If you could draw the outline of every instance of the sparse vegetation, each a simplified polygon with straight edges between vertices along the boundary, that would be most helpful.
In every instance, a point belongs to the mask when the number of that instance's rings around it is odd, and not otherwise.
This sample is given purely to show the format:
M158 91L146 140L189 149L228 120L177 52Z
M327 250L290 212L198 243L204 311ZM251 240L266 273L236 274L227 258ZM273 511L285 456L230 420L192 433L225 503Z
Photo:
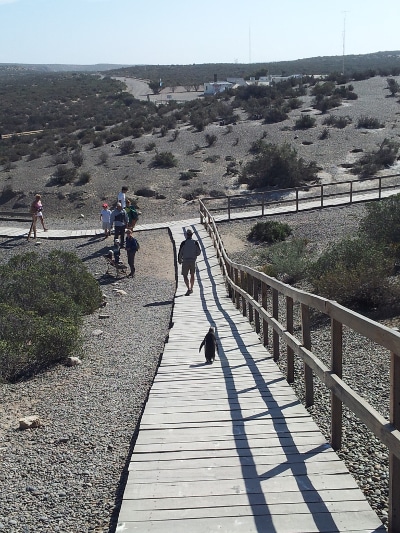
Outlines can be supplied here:
M248 184L249 189L277 186L281 188L287 188L296 187L308 182L316 182L318 170L315 162L305 162L303 158L298 158L296 150L286 143L280 146L272 144L266 144L253 160L246 164L243 169L239 182Z
M295 125L295 129L308 129L314 127L316 122L316 119L310 115L306 114L300 117L300 118L296 120Z
M292 234L292 230L288 224L283 223L275 221L267 221L265 222L257 222L253 227L249 233L247 238L252 241L271 243L282 241Z
M60 361L78 349L80 345L80 328L82 315L91 313L101 305L102 296L97 282L87 271L82 262L73 254L60 251L56 251L49 254L46 259L32 252L16 256L4 265L0 265L0 313L0 381L13 381L25 378Z
M282 279L284 282L292 284L304 278L308 271L310 263L310 258L307 251L307 241L304 239L295 239L287 241L279 242L272 245L263 253L261 253L261 260L266 262L262 269L265 274Z
M135 145L134 145L133 141L129 140L124 140L120 145L120 155L128 155L133 153Z
M339 116L329 115L324 119L323 124L323 125L332 126L341 129L345 128L348 125L352 122L350 117L346 116Z
M213 147L211 146L215 145L215 144L217 140L217 136L214 134L206 133L205 135L205 139L208 147Z
M358 120L357 124L357 128L372 129L377 129L382 128L385 126L378 119L366 116L361 116Z
M399 143L393 140L384 139L379 148L376 152L365 153L353 166L351 170L352 174L357 174L361 178L365 178L376 174L379 170L390 167L396 161L400 145Z
M160 152L155 155L152 161L151 167L161 168L171 168L177 166L177 161L174 155L170 152Z

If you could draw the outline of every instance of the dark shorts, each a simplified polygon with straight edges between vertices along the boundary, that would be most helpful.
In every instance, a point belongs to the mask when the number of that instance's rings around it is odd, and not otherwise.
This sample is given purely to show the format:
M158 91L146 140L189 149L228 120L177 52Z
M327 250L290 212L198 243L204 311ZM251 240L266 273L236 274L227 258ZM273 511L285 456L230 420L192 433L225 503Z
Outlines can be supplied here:
M196 261L194 260L192 261L188 260L190 261L185 260L182 264L182 274L183 276L187 276L189 273L193 274L195 273L196 265Z

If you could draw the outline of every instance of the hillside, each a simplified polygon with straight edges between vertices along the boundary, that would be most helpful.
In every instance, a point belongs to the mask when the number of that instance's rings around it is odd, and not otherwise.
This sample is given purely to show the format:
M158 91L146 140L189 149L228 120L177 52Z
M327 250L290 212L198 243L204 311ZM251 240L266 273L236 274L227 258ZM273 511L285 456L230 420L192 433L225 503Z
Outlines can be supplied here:
M133 98L122 83L78 74L71 78L47 78L58 91L51 102L51 86L47 85L48 93L38 92L36 110L18 108L22 119L30 114L29 119L21 128L38 129L42 126L40 102L44 102L48 120L54 120L54 130L48 129L42 134L0 142L0 159L3 163L0 172L0 206L9 209L26 210L34 193L41 191L47 213L74 219L84 213L86 221L96 222L100 205L105 201L112 205L122 185L128 185L131 196L138 195L138 202L143 214L142 221L180 219L197 215L197 198L202 196L246 193L246 187L240 184L238 178L244 165L254 157L250 152L252 144L261 139L276 146L288 142L305 161L315 161L319 168L319 179L324 183L358 178L350 173L351 166L361 155L377 150L384 139L400 140L400 108L397 97L390 97L386 77L376 76L366 80L351 82L358 99L343 101L341 105L324 114L314 108L310 86L300 98L299 107L290 111L286 120L268 125L263 119L251 117L243 108L233 108L237 120L227 125L217 117L200 131L191 122L194 111L205 110L213 101L201 98L186 104L171 102L156 106ZM73 169L72 158L75 152L82 158L74 178L64 184L54 179L58 169ZM177 165L170 168L154 167L155 156L169 152ZM376 129L357 128L359 117L375 118L380 124ZM296 120L305 115L315 118L315 125L307 129L297 129ZM325 122L328 116L346 119L346 127L327 126ZM124 134L145 113L149 113L141 122L142 126L132 134ZM122 154L122 147L125 141L132 141L131 153ZM43 140L45 151L32 154ZM31 80L23 91L35 92ZM106 125L99 126L104 113L108 113ZM61 97L61 89L67 85L72 93L66 91ZM223 105L235 105L231 96ZM7 161L7 150L14 154L13 159ZM51 108L55 114L55 118L49 116Z

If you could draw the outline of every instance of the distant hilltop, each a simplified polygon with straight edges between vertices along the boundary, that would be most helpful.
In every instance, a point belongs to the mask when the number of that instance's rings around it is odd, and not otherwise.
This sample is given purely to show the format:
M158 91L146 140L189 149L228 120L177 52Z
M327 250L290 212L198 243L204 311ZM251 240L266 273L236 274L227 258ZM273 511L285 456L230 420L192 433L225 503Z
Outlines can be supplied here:
M201 83L208 79L212 79L213 75L217 75L218 79L225 79L229 76L236 77L256 76L270 74L285 76L300 74L304 75L325 74L345 71L349 73L371 70L390 74L391 70L400 68L400 50L396 51L382 51L366 54L354 55L319 56L287 61L256 63L217 63L178 65L179 64L165 65L137 64L133 63L129 65L115 64L76 65L70 64L32 64L0 63L0 74L29 73L84 72L103 72L107 71L113 76L124 76L150 80L162 80L166 84L170 84L171 80L190 78Z
M127 68L133 66L133 64L129 65L117 64L105 64L83 65L57 64L30 64L8 63L0 63L0 71L15 72L36 72L40 73L57 72L99 72L122 68Z

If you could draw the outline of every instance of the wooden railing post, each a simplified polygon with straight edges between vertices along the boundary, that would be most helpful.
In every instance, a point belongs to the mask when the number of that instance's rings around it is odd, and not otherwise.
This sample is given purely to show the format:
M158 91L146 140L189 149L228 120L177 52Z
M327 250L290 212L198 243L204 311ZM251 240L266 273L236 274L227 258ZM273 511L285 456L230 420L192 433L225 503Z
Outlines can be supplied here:
M263 309L267 310L267 292L268 288L266 284L262 281L261 289L261 293L262 305ZM269 342L268 335L268 323L264 318L263 320L263 344L264 346L268 346Z
M241 285L240 283L241 288L247 291L247 274L242 271L241 272L240 277L241 281ZM242 312L243 316L247 316L247 304L246 300L244 296L242 296Z
M264 216L265 210L265 192L262 196L262 216Z
M246 291L251 297L253 294L254 277L247 273L247 287ZM249 301L248 306L248 319L250 323L252 323L254 318L253 307Z
M279 320L279 294L277 289L273 288L272 291L272 314L274 319ZM276 363L279 359L280 354L279 345L279 336L277 332L273 328L273 358Z
M323 198L324 192L324 186L325 185L321 184L320 194L321 198L321 207L323 207L324 203L324 196Z
M299 208L299 192L297 187L295 191L296 193L296 213L298 212Z
M240 305L240 295L238 291L235 291L235 304L237 309L239 309ZM235 268L234 275L234 281L236 286L238 286L239 282L238 268Z
M378 178L379 188L379 199L381 199L382 191L382 181L381 177Z
M287 379L288 383L294 383L294 352L292 348L287 345ZM293 334L293 298L289 297L286 297L286 325L287 331L291 334Z
M400 459L393 454L389 452L389 502L388 525L388 529L390 533L400 533ZM398 430L400 430L400 354L391 353L390 376L390 423Z
M259 302L259 283L260 283L258 279L254 278L253 289L253 297L255 301ZM258 312L255 308L254 312L254 316L255 328L256 333L259 334L261 328L260 327L260 317Z
M228 220L230 221L231 205L231 200L229 196L228 197Z
M301 315L302 335L302 339L303 345L307 350L311 350L310 320L309 313L309 307L305 304L301 304ZM313 378L312 369L304 363L305 394L305 403L306 407L312 406L314 402L313 385Z
M349 197L350 204L352 204L353 198L353 183L351 180L350 185L350 199Z
M331 319L331 368L334 374L335 374L340 378L342 378L342 353L343 349L342 336L342 324L334 319ZM333 449L336 450L340 449L342 437L342 401L331 391L331 444Z

